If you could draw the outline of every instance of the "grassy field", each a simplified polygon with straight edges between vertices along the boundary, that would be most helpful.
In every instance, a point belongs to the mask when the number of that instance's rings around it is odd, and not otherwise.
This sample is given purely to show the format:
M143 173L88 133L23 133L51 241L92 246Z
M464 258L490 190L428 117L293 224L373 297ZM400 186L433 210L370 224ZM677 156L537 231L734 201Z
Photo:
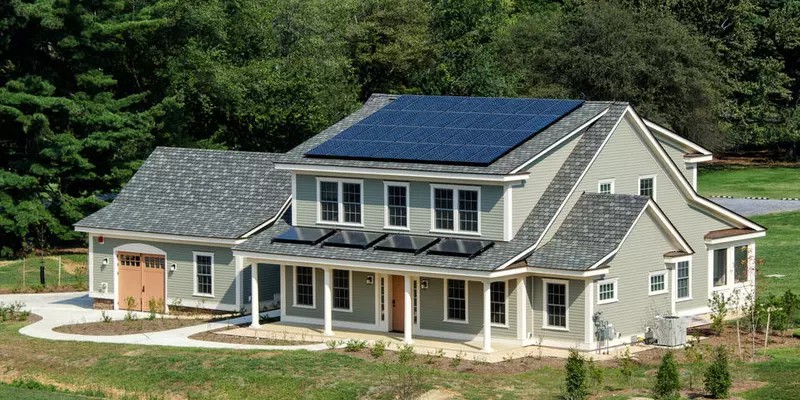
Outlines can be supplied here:
M787 289L791 289L796 293L800 293L800 211L796 212L782 213L751 217L754 221L768 228L767 236L757 241L756 248L757 258L762 259L766 262L760 267L763 275L776 274L786 276L782 278L764 278L758 283L760 293L780 295Z
M0 261L0 293L7 293L24 288L31 289L41 289L39 275L40 258L31 256L23 264L23 260ZM87 254L65 254L60 256L62 262L61 285L69 287L77 287L86 283L86 270L80 276L74 273L79 266L86 267L87 263ZM51 290L57 286L58 278L58 256L50 256L45 258L45 273L46 289ZM23 265L25 269L25 281L23 286L22 275Z
M736 165L712 165L710 166L702 166L698 175L700 193L705 196L722 195L737 197L753 196L758 197L767 197L772 199L791 198L800 198L800 168L780 167L767 167Z

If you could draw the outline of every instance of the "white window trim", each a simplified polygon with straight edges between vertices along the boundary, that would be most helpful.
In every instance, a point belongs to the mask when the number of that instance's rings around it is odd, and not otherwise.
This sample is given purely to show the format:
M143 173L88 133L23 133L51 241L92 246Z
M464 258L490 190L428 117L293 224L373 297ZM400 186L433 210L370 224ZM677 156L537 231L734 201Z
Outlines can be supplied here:
M333 271L344 271L348 272L348 293L349 299L348 303L350 308L340 308L332 307L332 310L338 312L348 312L353 313L353 277L352 270L331 269L331 290L335 290L334 283ZM331 299L333 303L333 296L332 294Z
M657 175L653 174L654 175L643 175L638 177L637 182L636 194L641 196L641 181L645 179L652 179L653 181L653 194L652 198L654 201L657 200Z
M610 194L615 194L615 179L604 179L598 181L598 190L597 188L598 193L601 193L601 189L602 185L606 184L610 184L611 190Z
M293 288L293 307L300 308L312 309L316 309L316 294L317 290L316 285L316 267L307 267L312 269L312 305L308 305L298 304L297 300L298 296L298 292L297 288L298 284L297 277L297 271L298 267L305 267L307 266L293 266L293 282L292 280Z
M567 280L552 279L542 278L542 313L543 317L542 324L542 329L548 330L569 331L569 281ZM565 315L566 319L566 327L554 326L548 325L547 297L547 283L559 284L563 284L565 288L566 311Z
M708 245L709 280L708 282L709 292L709 296L712 296L714 292L727 291L754 284L754 278L750 262L751 255L754 250L754 242L750 241L741 241L715 245ZM744 282L736 282L735 269L735 248L742 246L748 246L748 280ZM727 284L720 286L714 286L714 271L715 251L726 249L726 266Z
M688 297L680 298L678 292L678 271L680 262L675 262L675 269L673 285L674 290L675 294L675 302L677 303L692 300L693 296L692 283L692 271L693 267L691 258L687 260L685 260L688 264Z
M317 210L316 223L323 225L337 225L357 227L364 227L365 214L364 213L364 184L363 180L355 179L333 178L323 177L316 177L316 196ZM344 204L343 183L348 183L359 184L360 190L360 207L361 223L354 223L344 222ZM321 182L326 182L337 183L338 221L328 221L322 220L321 195Z
M456 233L462 235L481 236L481 201L482 195L480 186L445 185L443 184L430 184L430 202L431 218L430 233ZM460 230L459 199L459 190L469 190L477 192L477 218L478 228L477 232ZM453 218L454 222L453 226L454 230L437 229L435 215L435 189L448 189L453 190Z
M443 321L448 323L469 324L469 280L463 279L448 278L444 278L444 286L443 297L444 303L443 307L444 311L443 317ZM465 320L454 320L448 318L448 288L450 279L455 280L459 280L464 281L465 286L465 290L464 294L465 298Z
M201 297L214 298L214 288L215 284L214 267L214 253L193 251L193 296ZM199 293L197 289L197 256L207 256L211 258L211 294Z
M664 294L669 292L668 284L667 271L663 270L659 271L648 273L648 282L647 280L648 288L648 294L649 296ZM664 289L659 291L652 291L652 276L663 275Z
M505 324L495 323L491 322L491 326L494 327L509 328L509 321L508 306L510 294L509 291L509 280L499 281L504 284L504 304ZM498 281L490 282L490 294L491 292L491 283L498 283ZM491 301L491 295L490 298Z
M608 304L618 302L619 295L619 291L618 278L611 279L607 279L596 282L597 288L597 305L604 304ZM613 297L610 299L601 300L600 297L601 291L600 289L602 285L606 285L611 283L613 286Z
M709 272L712 291L717 291L730 289L733 285L731 281L736 280L731 275L731 273L733 262L732 258L734 253L734 246L729 247L723 247L709 248L710 257ZM716 252L720 250L725 250L725 276L726 280L724 285L716 286L714 284L714 275L716 264Z
M384 181L384 229L389 230L395 230L410 231L411 227L410 226L411 219L410 210L410 186L408 182ZM400 226L390 225L389 210L389 195L388 191L390 186L399 187L405 187L406 191L406 206L407 226Z

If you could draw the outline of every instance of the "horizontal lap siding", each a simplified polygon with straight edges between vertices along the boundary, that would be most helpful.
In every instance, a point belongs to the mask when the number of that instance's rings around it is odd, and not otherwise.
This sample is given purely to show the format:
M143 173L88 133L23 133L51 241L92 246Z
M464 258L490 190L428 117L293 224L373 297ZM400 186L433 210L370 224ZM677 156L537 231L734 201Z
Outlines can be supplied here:
M280 266L275 264L262 264L258 263L259 293L259 301L262 302L280 301ZM243 293L242 304L250 304L250 297L252 288L251 281L251 265L247 264L242 272L243 280Z
M95 253L93 257L94 289L99 292L101 283L108 282L108 293L113 293L113 258L114 248L127 244L141 243L156 247L166 253L167 277L167 298L172 299L180 299L182 306L193 307L197 306L212 307L212 303L220 303L228 305L236 305L235 280L236 272L234 259L230 248L186 244L166 243L129 239L106 238L103 244L95 242L92 247ZM214 253L213 279L214 293L214 298L193 296L194 272L193 252ZM169 268L172 263L176 264L176 271L170 273ZM102 262L105 257L110 258L107 266L103 267Z
M665 141L659 140L659 142L665 150L667 154L672 160L676 165L680 171L687 179L691 183L693 178L691 168L688 167L692 164L686 164L684 157L685 151Z
M669 315L671 311L670 293L649 296L649 272L666 272L663 253L671 251L674 246L671 241L659 228L647 212L641 218L616 256L609 261L610 269L605 279L618 279L618 301L614 303L597 304L599 289L598 284L594 283L594 295L595 311L602 312L602 319L614 325L616 331L626 337L643 333L646 326L651 326L656 315ZM667 290L672 290L671 284L667 281ZM669 281L669 273L665 278Z
M353 271L351 284L352 298L352 312L333 310L332 317L334 321L342 321L375 324L375 286L366 284L367 276L372 274L363 272ZM285 265L286 293L286 316L323 319L324 305L324 269L315 268L314 291L316 295L314 309L293 306L295 301L294 294L294 267Z
M569 293L568 304L568 321L569 331L564 331L548 329L544 329L544 289L542 277L532 277L533 283L532 287L533 313L533 326L534 338L540 338L560 341L563 342L574 342L576 346L584 343L585 293L585 282L582 280L568 280Z
M503 186L491 185L476 185L464 184L468 186L481 186L481 233L483 238L494 240L503 240L503 200L504 190ZM411 234L431 235L431 183L426 181L409 181L409 226ZM317 224L317 182L315 176L297 174L296 179L296 219L297 226L331 226L323 224ZM364 179L364 213L363 218L365 230L376 231L383 231L385 223L384 196L384 180L372 179ZM398 230L385 230L390 233ZM347 227L347 229L362 229L358 228Z

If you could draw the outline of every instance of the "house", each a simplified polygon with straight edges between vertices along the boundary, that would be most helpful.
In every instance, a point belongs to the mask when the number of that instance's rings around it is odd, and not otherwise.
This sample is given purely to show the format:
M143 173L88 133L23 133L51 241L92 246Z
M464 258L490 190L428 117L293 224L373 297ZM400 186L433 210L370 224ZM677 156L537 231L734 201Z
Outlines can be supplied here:
M596 325L613 325L613 336L604 338L609 345L626 343L644 335L659 315L691 316L708 312L707 302L714 292L730 294L738 288L754 287L755 239L765 235L765 228L698 195L697 165L712 159L711 152L638 115L629 104L620 102L390 95L376 94L354 113L285 154L275 154L158 148L112 204L76 224L76 229L90 234L90 296L124 309L132 296L135 308L147 308L147 299L162 296L168 305L178 303L228 310L259 309L271 301L280 305L281 323L320 326L327 335L339 329L403 333L404 342L413 343L416 337L480 342L488 353L494 343L594 349L599 341Z

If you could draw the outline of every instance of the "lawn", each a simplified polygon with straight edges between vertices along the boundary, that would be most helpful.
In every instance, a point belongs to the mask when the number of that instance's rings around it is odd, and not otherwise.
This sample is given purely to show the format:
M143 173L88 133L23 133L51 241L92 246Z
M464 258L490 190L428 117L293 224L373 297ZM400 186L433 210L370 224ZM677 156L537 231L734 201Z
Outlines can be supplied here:
M705 196L722 195L737 197L767 197L772 199L791 198L800 198L800 168L784 167L768 167L741 165L712 165L707 166L703 165L699 172L698 177L700 193Z
M26 291L50 291L55 290L58 282L58 256L51 256L45 257L45 288L40 286L40 269L41 261L40 257L30 256L23 264L23 260L0 261L0 293L8 293L14 291L21 291L24 287ZM61 285L69 289L85 289L86 281L87 254L60 254L62 264L61 279ZM22 276L23 266L25 267L25 279L23 284ZM84 270L80 275L75 273L81 266Z
M775 274L786 276L782 278L769 278L765 277L758 283L761 293L780 295L786 290L791 289L796 293L800 293L800 274L798 270L800 266L800 211L794 212L773 214L751 217L754 221L768 228L767 237L756 241L756 253L758 259L763 259L765 263L760 268L763 275Z

